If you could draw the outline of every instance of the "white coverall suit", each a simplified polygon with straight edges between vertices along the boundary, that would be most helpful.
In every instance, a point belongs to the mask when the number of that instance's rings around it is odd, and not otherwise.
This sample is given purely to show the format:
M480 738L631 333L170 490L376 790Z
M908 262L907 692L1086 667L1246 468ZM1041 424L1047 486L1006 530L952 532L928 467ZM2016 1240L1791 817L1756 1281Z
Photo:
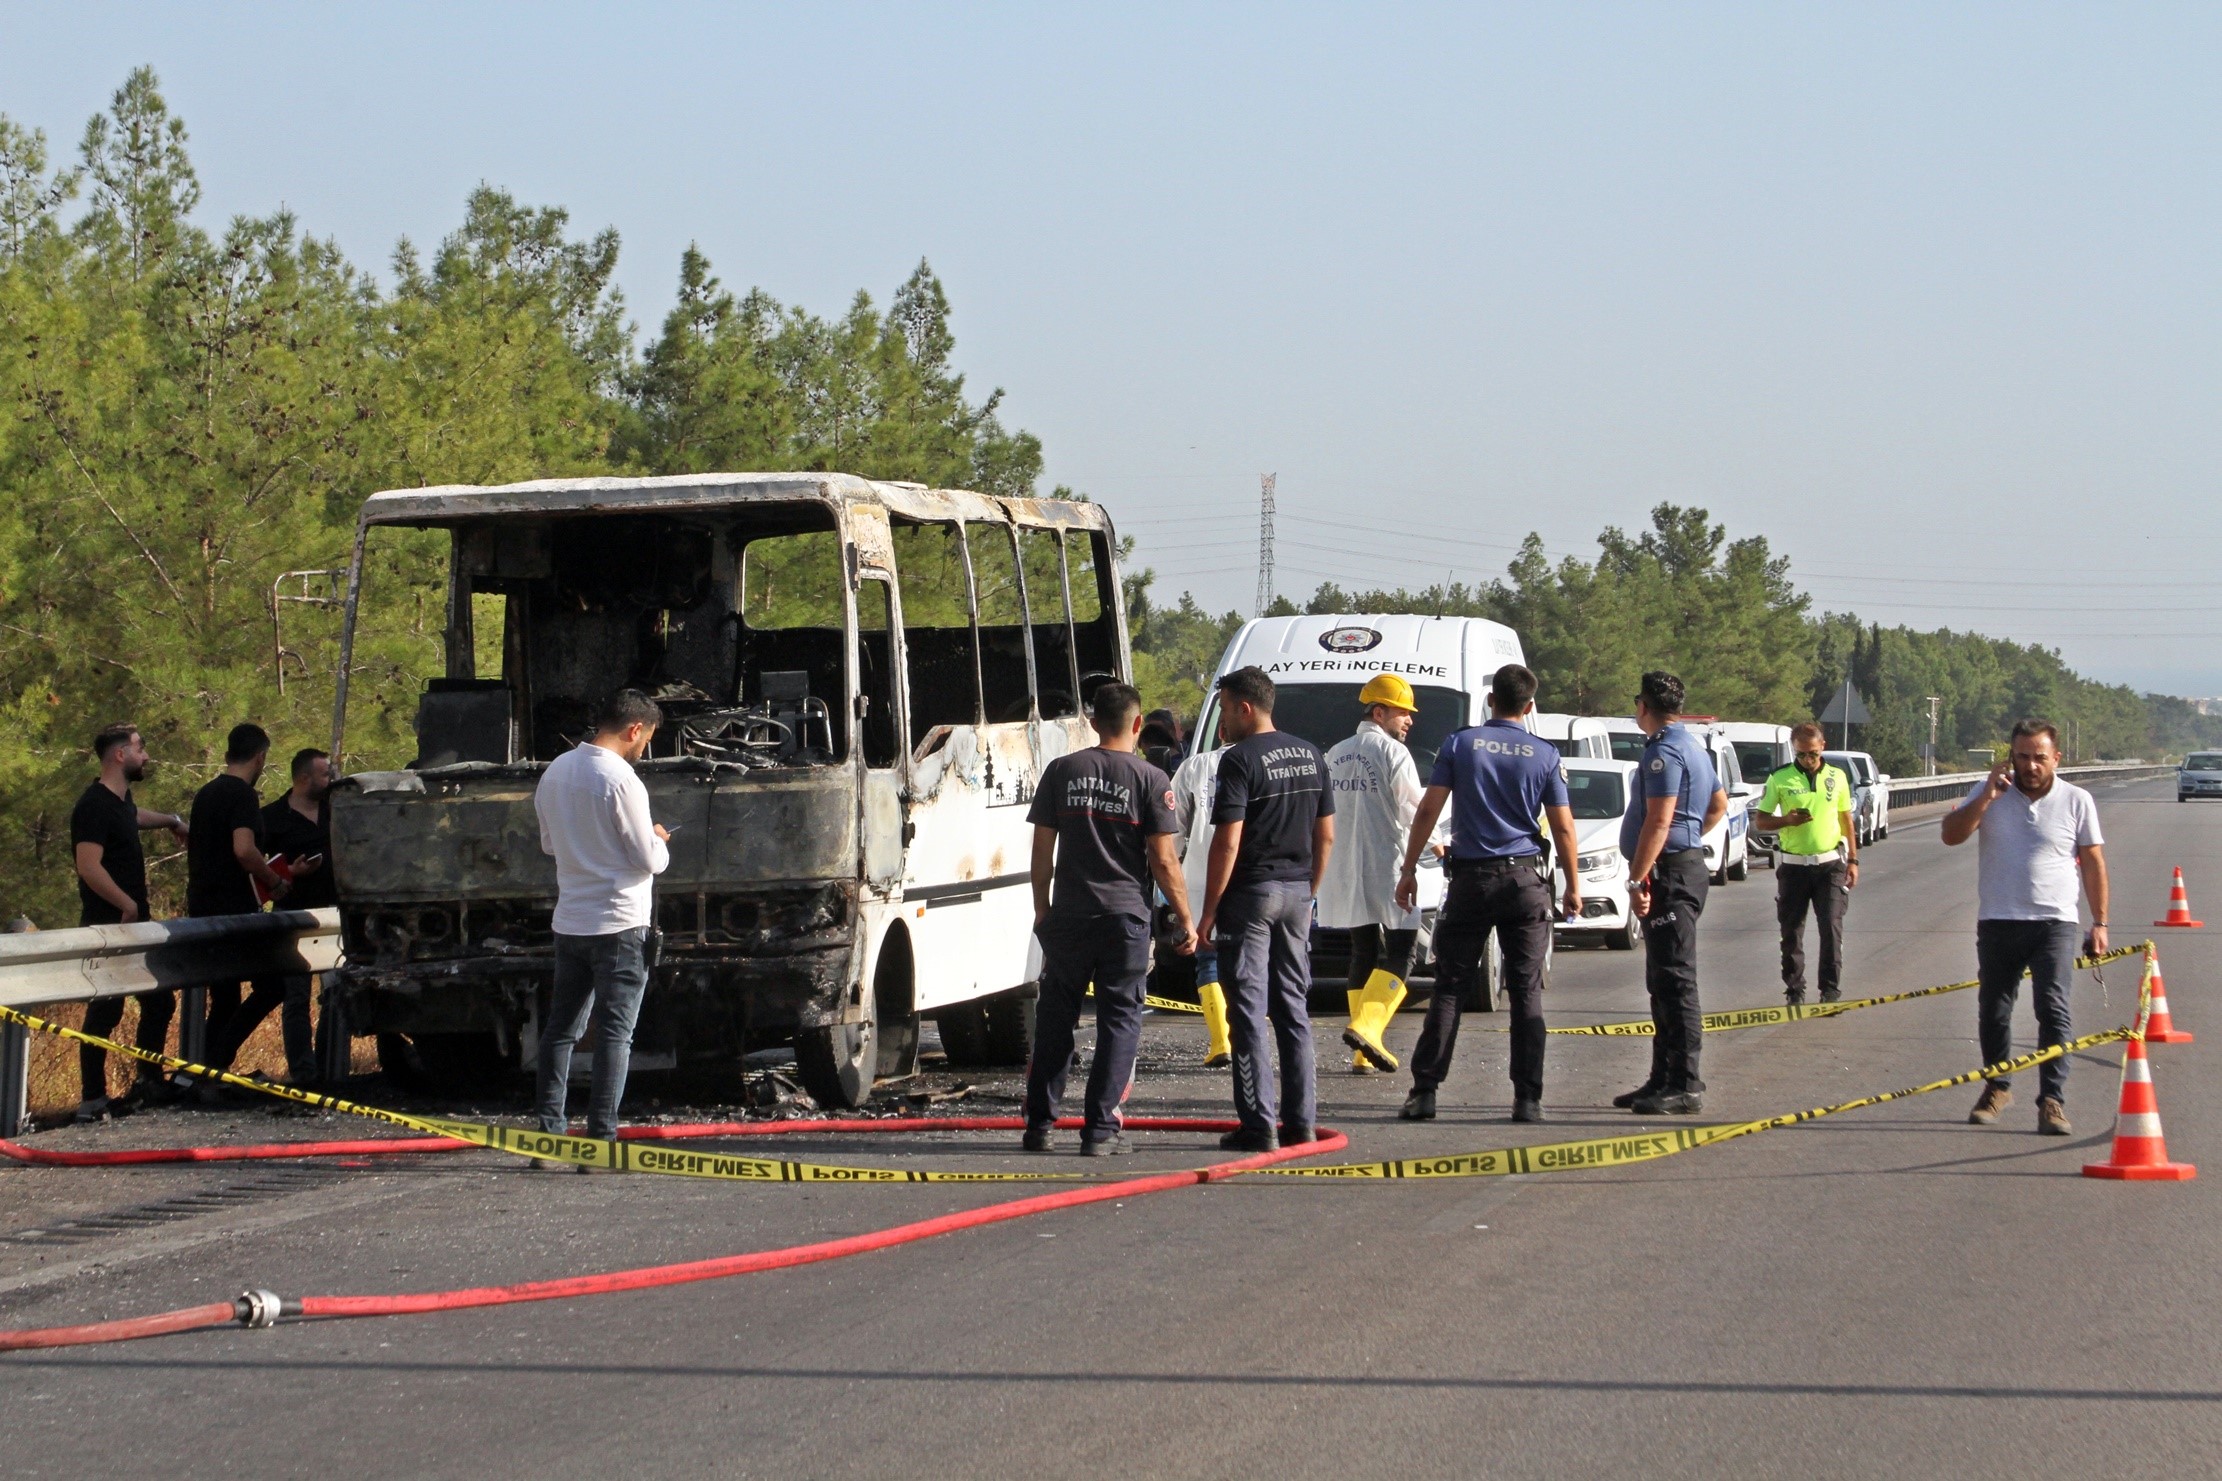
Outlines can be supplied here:
M1354 1050L1353 1073L1398 1067L1384 1040L1385 1032L1403 997L1421 916L1398 907L1394 895L1411 824L1424 792L1410 749L1369 719L1360 722L1354 734L1327 751L1329 781L1335 792L1336 843L1320 886L1318 925L1351 932L1352 960L1350 1002L1351 1024L1344 1037Z

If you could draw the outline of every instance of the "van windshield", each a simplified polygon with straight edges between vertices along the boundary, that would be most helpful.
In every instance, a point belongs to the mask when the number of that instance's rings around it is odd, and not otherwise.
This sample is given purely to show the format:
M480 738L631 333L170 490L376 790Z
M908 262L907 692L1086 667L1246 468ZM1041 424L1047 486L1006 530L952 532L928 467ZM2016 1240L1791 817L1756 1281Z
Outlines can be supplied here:
M1764 778L1773 772L1783 762L1777 761L1777 749L1769 742L1734 742L1733 748L1737 756L1742 774L1746 778Z
M2184 765L2184 770L2209 771L2222 771L2222 753L2198 753L2187 756Z
M1627 808L1622 776L1618 773L1571 768L1565 773L1573 817L1577 820L1597 820L1623 817Z
M1363 714L1358 698L1360 683L1329 683L1281 684L1276 692L1274 727L1303 737L1324 751L1352 735ZM1457 690L1434 686L1414 686L1418 713L1405 743L1413 751L1421 782L1425 782L1443 740L1466 723L1467 697ZM1224 742L1214 736L1198 744L1216 745Z

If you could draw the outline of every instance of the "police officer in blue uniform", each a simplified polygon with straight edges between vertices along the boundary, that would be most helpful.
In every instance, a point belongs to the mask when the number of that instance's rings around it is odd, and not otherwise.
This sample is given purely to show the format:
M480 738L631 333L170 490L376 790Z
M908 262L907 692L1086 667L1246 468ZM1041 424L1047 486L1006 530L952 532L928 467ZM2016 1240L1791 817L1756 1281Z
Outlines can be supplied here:
M1417 867L1447 800L1456 797L1446 898L1433 939L1438 978L1412 1062L1414 1084L1399 1116L1410 1121L1434 1118L1436 1090L1450 1071L1465 985L1477 969L1491 932L1497 932L1512 1015L1510 1068L1514 1097L1512 1121L1540 1122L1546 1028L1542 1008L1543 976L1553 928L1553 908L1539 820L1547 819L1554 844L1570 865L1575 855L1574 825L1560 756L1521 722L1532 709L1538 681L1526 666L1511 664L1498 669L1492 680L1491 721L1453 733L1443 742L1411 826L1395 899L1406 910L1416 905ZM1570 868L1563 908L1576 917L1582 906L1577 871Z
M1628 861L1632 906L1642 920L1646 944L1646 980L1654 1025L1652 1069L1640 1088L1615 1098L1614 1105L1642 1114L1694 1114L1702 1109L1704 1084L1699 1074L1703 1027L1697 980L1697 923L1707 898L1708 877L1701 839L1726 815L1727 799L1703 745L1679 721L1686 697L1681 680L1660 670L1643 674L1634 717L1647 738L1621 832L1620 849Z

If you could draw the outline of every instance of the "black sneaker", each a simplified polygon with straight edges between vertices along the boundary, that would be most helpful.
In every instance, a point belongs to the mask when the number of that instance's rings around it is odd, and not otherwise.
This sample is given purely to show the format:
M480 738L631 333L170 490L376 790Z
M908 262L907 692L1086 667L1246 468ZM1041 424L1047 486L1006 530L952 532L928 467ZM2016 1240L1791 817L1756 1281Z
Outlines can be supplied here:
M1538 1099L1522 1098L1516 1097L1511 1119L1514 1123L1541 1123L1547 1119L1541 1107Z
M1052 1130L1047 1127L1028 1127L1022 1136L1022 1150L1029 1152L1045 1152L1051 1150Z
M1318 1140L1315 1128L1307 1126L1291 1126L1283 1123L1278 1129L1277 1138L1281 1146L1301 1145Z
M1819 1001L1824 1004L1837 1002L1842 998L1841 990L1823 990L1819 996Z
M1254 1131L1246 1128L1239 1128L1223 1135L1218 1142L1222 1150L1250 1153L1262 1153L1278 1150L1279 1143L1275 1133Z
M1121 1135L1116 1133L1108 1137L1092 1140L1083 1138L1080 1150L1084 1157L1104 1157L1131 1154L1136 1148Z
M1432 1120L1436 1115L1436 1092L1432 1089L1415 1089L1411 1091L1399 1112L1399 1119L1411 1121Z
M1661 1088L1656 1082L1648 1081L1636 1089L1613 1098L1611 1103L1616 1109L1632 1109L1637 1102L1657 1094Z
M1637 1115L1687 1115L1699 1113L1703 1107L1702 1093L1662 1091L1635 1101L1629 1108Z
M1788 1006L1803 1006L1806 1001L1806 996L1803 990L1790 990L1785 992L1785 1001Z

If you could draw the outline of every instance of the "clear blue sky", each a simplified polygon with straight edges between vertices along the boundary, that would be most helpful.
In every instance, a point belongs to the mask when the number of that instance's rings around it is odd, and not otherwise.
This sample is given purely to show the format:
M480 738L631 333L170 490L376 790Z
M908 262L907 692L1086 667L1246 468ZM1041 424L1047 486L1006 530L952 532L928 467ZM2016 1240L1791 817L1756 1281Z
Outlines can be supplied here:
M436 241L481 179L622 232L627 299L645 328L662 317L683 246L698 241L726 281L835 313L860 286L883 298L924 255L949 285L964 369L1048 444L1050 475L1108 503L1170 588L1247 610L1253 586L1257 473L1280 474L1282 588L1491 576L1530 528L1560 551L1590 552L1603 524L1640 525L1659 499L1705 505L1735 533L1768 535L1823 607L2052 643L2092 675L2185 694L2222 695L2218 248L2222 11L2210 6L974 6L9 6L0 9L0 108L65 149L134 64L152 62L191 133L209 221L281 204L380 268L397 236Z

